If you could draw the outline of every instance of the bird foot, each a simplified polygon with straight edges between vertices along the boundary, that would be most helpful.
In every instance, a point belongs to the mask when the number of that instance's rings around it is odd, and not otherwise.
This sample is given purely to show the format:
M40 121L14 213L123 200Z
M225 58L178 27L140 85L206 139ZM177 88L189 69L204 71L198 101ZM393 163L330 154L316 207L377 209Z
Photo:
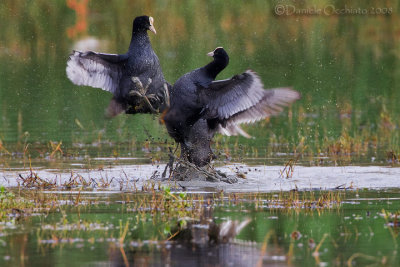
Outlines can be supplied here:
M138 90L131 90L128 95L140 97L148 107L152 113L159 113L159 110L154 108L149 99L154 100L158 100L157 96L153 94L146 95L148 88L153 80L149 77L148 82L145 87L138 77L135 76L131 78L132 81L136 86Z
M146 95L148 88L152 82L152 79L150 78L148 78L148 82L147 82L146 86L144 86L139 77L133 76L131 79L132 81L136 86L141 95Z

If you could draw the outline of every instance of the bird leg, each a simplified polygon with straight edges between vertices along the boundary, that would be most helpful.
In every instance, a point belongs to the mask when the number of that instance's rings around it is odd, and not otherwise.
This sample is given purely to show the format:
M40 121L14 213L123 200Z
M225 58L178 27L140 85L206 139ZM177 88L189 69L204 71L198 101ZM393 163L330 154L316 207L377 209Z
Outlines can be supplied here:
M143 86L143 85L139 78L134 76L134 77L131 78L132 81L136 86L138 90L131 90L129 93L129 95L133 96L137 96L144 100L144 101L153 113L158 113L159 111L155 109L154 108L151 103L149 99L156 99L156 96L153 94L146 95L148 88L150 85L152 81L151 77L150 79L149 77L148 82L146 86Z
M173 171L173 167L175 159L175 154L178 148L179 144L178 144L173 153L171 147L169 147L169 161L166 166L161 176L163 180L166 178L167 169L169 168L169 175L168 179L170 179Z

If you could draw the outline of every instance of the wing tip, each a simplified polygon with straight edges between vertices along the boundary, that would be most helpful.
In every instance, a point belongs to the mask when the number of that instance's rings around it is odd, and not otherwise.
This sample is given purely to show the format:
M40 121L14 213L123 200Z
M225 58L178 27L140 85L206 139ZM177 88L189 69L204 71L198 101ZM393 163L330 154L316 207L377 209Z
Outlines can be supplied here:
M255 139L254 137L249 134L240 127L240 125L232 123L232 124L229 125L224 127L225 126L219 125L219 133L229 136L235 136L240 135L246 138L251 139Z
M293 102L302 98L302 94L298 91L293 89L295 88L291 87L283 87L281 88L276 88L273 90L278 90L285 91L287 96L291 97L293 101Z

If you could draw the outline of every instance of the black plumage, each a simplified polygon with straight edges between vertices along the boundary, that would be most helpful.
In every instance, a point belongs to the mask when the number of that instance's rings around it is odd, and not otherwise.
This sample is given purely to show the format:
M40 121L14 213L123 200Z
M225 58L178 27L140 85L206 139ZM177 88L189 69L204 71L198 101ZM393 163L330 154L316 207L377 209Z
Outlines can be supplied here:
M153 23L153 18L146 16L135 17L133 23L132 36L128 52L124 54L106 54L89 51L87 52L73 51L68 60L66 70L68 78L76 85L83 85L100 88L113 94L113 98L107 110L108 116L115 116L122 112L129 113L148 113L162 110L166 107L168 99L164 96L169 92L166 88L167 85L157 56L153 50L147 32L149 30L156 33Z
M192 71L179 78L170 91L171 99L171 106L163 117L169 134L181 145L182 156L198 166L203 166L209 163L213 155L210 146L211 140L216 132L228 135L242 135L246 137L250 137L239 125L243 123L251 123L279 113L286 106L300 98L300 94L290 88L278 88L265 90L261 81L257 74L250 70L226 80L214 81L216 77L229 63L229 56L223 48L219 47L207 55L213 56L213 61L205 66Z

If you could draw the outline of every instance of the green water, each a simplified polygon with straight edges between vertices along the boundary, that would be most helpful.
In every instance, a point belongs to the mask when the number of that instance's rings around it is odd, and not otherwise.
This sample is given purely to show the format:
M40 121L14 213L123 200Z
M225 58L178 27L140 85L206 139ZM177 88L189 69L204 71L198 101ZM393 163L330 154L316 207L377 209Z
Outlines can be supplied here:
M299 9L331 6L342 8L351 6L345 1L200 1L91 1L75 10L70 6L76 1L36 1L3 1L0 5L0 170L32 166L56 172L82 164L89 169L105 169L104 157L115 164L158 163L167 161L167 148L175 146L156 116L146 115L121 115L111 120L104 119L104 111L112 95L99 89L75 86L66 77L65 70L67 57L79 42L90 37L98 44L96 51L108 53L124 53L129 45L132 19L145 13L154 17L157 35L149 33L153 47L160 60L166 79L171 83L187 72L204 65L210 60L205 54L222 45L230 56L230 65L217 77L223 79L251 68L259 74L266 88L290 86L301 92L302 98L280 115L243 128L256 138L215 136L214 147L219 160L261 165L278 164L284 166L289 158L301 165L394 165L400 150L400 89L400 30L399 1L352 1L351 7L367 9L392 8L389 15L277 15L274 11L278 3ZM399 190L347 192L340 205L332 208L291 210L265 207L270 195L260 195L259 200L241 194L237 203L226 200L209 206L213 213L208 217L218 225L228 220L251 220L234 242L212 247L197 247L178 240L165 242L178 223L179 214L128 210L135 204L118 202L130 198L140 202L144 195L90 195L81 199L93 201L93 205L75 206L76 194L66 194L65 200L73 201L49 213L42 212L17 219L10 218L0 224L0 266L85 266L110 265L162 266L166 263L176 266L202 265L223 266L237 262L237 266L276 265L330 266L355 265L399 265L398 234ZM128 228L121 250L119 240L126 224Z
M185 1L178 4L173 1L90 1L87 6L87 15L81 17L63 1L7 1L0 5L0 139L6 149L16 157L25 150L32 158L49 156L52 151L49 142L62 142L63 158L85 156L143 156L142 147L147 145L164 148L166 143L172 144L158 118L147 115L122 115L112 120L105 119L103 114L112 95L99 89L75 86L66 78L65 68L68 55L78 41L89 36L99 40L98 52L124 53L129 45L132 18L145 13L154 17L157 35L149 34L153 47L159 57L166 79L172 83L183 74L207 63L209 58L204 55L218 46L223 46L231 56L230 64L218 78L226 78L250 68L259 73L266 87L291 86L302 93L302 99L276 118L244 128L256 139L216 137L216 149L230 154L236 160L248 157L268 157L280 152L300 152L310 157L325 155L329 157L352 156L343 163L371 163L372 157L385 161L387 152L392 150L397 154L399 150L400 91L397 87L399 82L399 29L398 1L378 2L353 1L352 6L364 8L391 7L392 12L387 15L307 16L278 16L273 12L277 4L293 5L299 8L312 7L306 3L251 1L239 1L227 3L223 1ZM329 5L344 7L344 1L323 1L317 3L322 7ZM87 25L73 36L71 29L81 19ZM10 156L1 148L0 153L6 157Z
M397 189L388 191L342 192L341 204L319 209L313 203L312 208L300 209L288 209L269 201L275 193L270 194L225 196L211 204L203 204L209 221L197 222L198 229L210 227L212 221L219 225L228 220L237 221L250 220L237 237L228 244L212 245L207 242L196 245L183 238L167 241L168 237L176 232L177 220L181 215L176 211L170 213L144 209L136 209L138 196L127 194L102 197L94 195L82 196L80 201L91 201L92 205L73 207L61 205L58 212L17 219L10 223L0 225L2 229L0 239L0 266L97 266L102 264L114 266L164 266L168 263L172 266L256 266L285 265L304 266L344 266L350 259L351 265L362 266L369 264L395 266L400 263L398 252L398 222L396 214L400 206ZM74 203L77 195L64 195ZM300 193L300 199L303 194L308 199L309 193ZM125 236L121 244L119 240L121 236ZM122 234L127 225L126 235Z

